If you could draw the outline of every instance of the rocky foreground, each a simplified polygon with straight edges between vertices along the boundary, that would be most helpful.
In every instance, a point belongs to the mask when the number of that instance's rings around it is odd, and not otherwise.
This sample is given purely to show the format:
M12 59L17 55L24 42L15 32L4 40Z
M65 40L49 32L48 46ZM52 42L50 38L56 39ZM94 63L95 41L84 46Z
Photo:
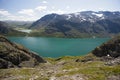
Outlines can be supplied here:
M47 62L45 60L36 54L28 50L22 46L18 44L13 43L4 37L2 36L0 36L0 68L11 68L15 67L13 68L18 67L33 67L39 63L42 63Z
M45 58L45 60L44 61L41 57L40 60L40 62L45 62L46 59L47 63L39 63L39 65L32 67L34 68L29 68L26 66L21 67L23 68L18 68L18 65L16 68L0 69L0 80L120 80L120 51L119 53L120 48L119 43L120 45L120 38L118 37L114 39L113 39L110 41L106 43L105 43L99 47L98 47L90 53L88 55L84 56L68 56L57 58ZM28 61L29 61L34 58L35 59L39 62L39 60L35 58L37 57L31 56ZM23 50L22 51L18 47L17 49L21 51L20 52L25 52L23 53L29 54ZM5 44L4 41L5 40L1 40L0 44ZM3 47L3 50L0 46L0 52L3 51L4 49ZM1 53L0 53L0 57L1 57ZM1 62L0 63L2 66ZM9 45L11 45L10 43ZM17 53L19 54L21 53ZM15 55L13 56L15 57ZM13 58L15 59L17 58ZM26 64L28 64L27 62ZM10 49L11 51L11 48Z

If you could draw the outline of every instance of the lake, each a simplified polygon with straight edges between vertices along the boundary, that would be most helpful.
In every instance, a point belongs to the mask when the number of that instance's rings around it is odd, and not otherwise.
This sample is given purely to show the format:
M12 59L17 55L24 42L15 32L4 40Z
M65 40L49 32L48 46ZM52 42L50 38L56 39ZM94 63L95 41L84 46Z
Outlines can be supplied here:
M35 37L9 37L10 40L14 42L19 43L23 45L29 49L33 51L38 53L40 56L47 57L54 57L69 56L67 55L74 56L78 56L85 55L92 51L95 47L99 46L103 43L109 40L111 38L94 38L96 39L90 38L82 38L84 39L79 38L75 39L76 38L51 38Z

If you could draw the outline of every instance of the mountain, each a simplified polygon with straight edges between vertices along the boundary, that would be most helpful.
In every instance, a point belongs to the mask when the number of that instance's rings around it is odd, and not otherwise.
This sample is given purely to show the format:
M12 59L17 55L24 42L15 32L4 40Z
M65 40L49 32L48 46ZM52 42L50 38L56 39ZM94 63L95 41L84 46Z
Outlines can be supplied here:
M13 43L6 38L0 35L0 68L4 68L17 67L33 67L39 63L45 63L46 61L42 58L33 52L30 51L22 46L18 44Z
M4 35L13 36L21 36L19 35L25 36L27 34L13 29L12 26L11 27L8 23L1 21L0 22L0 34Z
M85 12L80 12L68 14L61 14L63 15L55 14L49 14L44 16L40 19L33 23L29 28L32 29L36 30L36 33L37 31L39 35L52 36L56 36L60 37L58 36L69 37L74 37L91 36L109 36L113 34L118 34L120 31L120 12L116 11L117 12L101 11L97 12L91 11L83 11Z
M6 20L8 21L3 21L5 22L10 26L13 28L20 28L18 27L23 28L27 28L34 22L32 21L16 21Z

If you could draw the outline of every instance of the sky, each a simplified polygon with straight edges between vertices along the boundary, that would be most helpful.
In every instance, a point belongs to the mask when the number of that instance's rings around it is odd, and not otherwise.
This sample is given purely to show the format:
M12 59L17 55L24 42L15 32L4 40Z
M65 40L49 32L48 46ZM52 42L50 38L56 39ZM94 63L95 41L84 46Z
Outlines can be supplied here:
M0 0L0 20L9 20L26 21L34 21L38 19L39 19L45 15L53 13L61 14L65 14L77 12L86 11L120 11L120 0Z

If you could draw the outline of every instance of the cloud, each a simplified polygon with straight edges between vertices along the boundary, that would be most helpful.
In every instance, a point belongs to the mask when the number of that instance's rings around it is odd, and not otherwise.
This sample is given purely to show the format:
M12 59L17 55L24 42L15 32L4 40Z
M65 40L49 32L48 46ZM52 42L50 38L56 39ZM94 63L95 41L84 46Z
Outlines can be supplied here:
M35 10L42 11L42 10L46 10L47 8L47 6L39 6L35 8Z
M20 14L22 14L32 16L34 15L34 10L30 9L22 9L22 10L17 12Z
M6 10L2 9L0 9L0 20L4 20L13 19L12 15L13 17L13 15Z
M5 16L11 15L9 12L3 9L0 10L0 15Z
M59 9L58 10L54 10L48 11L48 13L52 13L63 14L67 12Z
M55 6L50 7L53 9L55 9Z
M70 6L66 6L66 9L70 9Z
M59 14L63 14L67 12L67 11L59 9L56 9L53 5L50 10L47 10L47 6L39 6L33 9L22 9L20 10L16 13L10 13L9 11L2 9L0 9L0 20L9 20L24 21L34 21L38 19L46 14L55 13Z
M17 16L13 15L14 16L8 16L8 19L20 21L33 21L37 19L34 17L22 16L21 15Z
M104 8L98 8L98 11L105 11Z
M49 3L46 1L42 1L42 3L47 4L45 3Z
M39 18L33 17L24 16L18 15L11 15L9 16L1 16L0 19L1 21L5 20L9 20L20 21L34 21Z
M0 19L1 21L5 20L9 20L22 21L33 21L37 19L38 19L38 18L32 15L31 17L31 14L31 13L35 13L33 11L29 10L22 10L18 12L21 14L12 14L8 11L3 9L0 9ZM23 13L26 14L27 14L27 15L23 15ZM29 16L27 16L28 14ZM30 14L29 14L29 13L30 13Z

